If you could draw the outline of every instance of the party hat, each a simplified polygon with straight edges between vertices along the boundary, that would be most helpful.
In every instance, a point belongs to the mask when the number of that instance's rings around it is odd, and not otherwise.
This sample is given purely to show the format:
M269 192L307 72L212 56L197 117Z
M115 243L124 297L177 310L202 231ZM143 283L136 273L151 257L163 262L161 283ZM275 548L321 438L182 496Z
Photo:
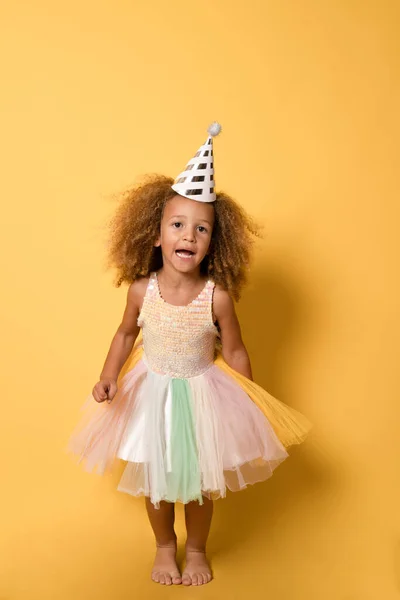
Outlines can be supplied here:
M219 134L221 130L221 125L214 121L208 128L209 136L204 144L198 150L194 156L187 164L183 172L178 175L171 188L179 194L190 199L202 202L214 202L216 199L214 173L213 138Z

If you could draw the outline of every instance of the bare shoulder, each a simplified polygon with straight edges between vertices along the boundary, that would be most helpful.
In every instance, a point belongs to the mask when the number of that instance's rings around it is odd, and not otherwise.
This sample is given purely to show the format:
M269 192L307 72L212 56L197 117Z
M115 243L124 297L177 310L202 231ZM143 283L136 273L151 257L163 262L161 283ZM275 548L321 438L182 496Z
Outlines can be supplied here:
M213 300L214 310L216 316L219 314L234 311L234 303L232 298L228 291L220 286L221 285L216 284L214 290L214 296Z
M144 277L139 279L138 279L131 283L128 290L128 302L140 308L142 305L144 297L145 296L149 280L149 277Z

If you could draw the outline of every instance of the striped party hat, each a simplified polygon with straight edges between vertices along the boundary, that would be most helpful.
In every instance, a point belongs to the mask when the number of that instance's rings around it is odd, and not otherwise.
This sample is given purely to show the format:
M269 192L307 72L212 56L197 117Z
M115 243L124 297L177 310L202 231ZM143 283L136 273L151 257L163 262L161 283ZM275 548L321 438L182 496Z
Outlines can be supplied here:
M180 195L197 201L206 202L214 202L216 199L214 173L213 138L219 134L221 130L221 125L214 121L208 128L209 136L204 144L198 150L194 156L187 164L183 172L178 175L171 188Z

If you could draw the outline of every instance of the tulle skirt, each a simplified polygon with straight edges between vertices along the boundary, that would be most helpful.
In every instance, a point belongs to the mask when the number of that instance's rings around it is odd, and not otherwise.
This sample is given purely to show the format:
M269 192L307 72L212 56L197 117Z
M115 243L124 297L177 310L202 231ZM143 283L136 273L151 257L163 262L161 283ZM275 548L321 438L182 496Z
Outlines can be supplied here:
M134 350L130 371L122 378L116 395L111 403L97 403L91 395L82 406L82 415L68 442L67 451L75 455L88 471L96 471L101 474L112 470L116 458L127 462L117 489L135 496L146 495L157 508L162 501L187 503L196 499L202 505L203 496L214 499L226 496L226 490L237 491L270 477L277 466L288 457L287 447L303 442L312 426L306 417L272 396L262 388L230 368L219 354L212 366L203 374L187 379L179 379L153 372L147 365L142 346Z

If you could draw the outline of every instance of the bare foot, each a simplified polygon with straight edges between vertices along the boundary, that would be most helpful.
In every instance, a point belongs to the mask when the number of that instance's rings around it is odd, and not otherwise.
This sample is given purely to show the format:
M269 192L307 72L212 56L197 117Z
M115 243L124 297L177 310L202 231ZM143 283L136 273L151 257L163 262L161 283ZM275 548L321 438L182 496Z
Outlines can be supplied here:
M183 585L202 585L210 582L212 578L211 568L206 557L206 553L198 550L192 550L186 549L186 566L182 576L182 581Z
M182 579L176 561L176 553L177 549L175 544L170 546L157 546L156 555L151 576L153 581L163 585L182 584Z

